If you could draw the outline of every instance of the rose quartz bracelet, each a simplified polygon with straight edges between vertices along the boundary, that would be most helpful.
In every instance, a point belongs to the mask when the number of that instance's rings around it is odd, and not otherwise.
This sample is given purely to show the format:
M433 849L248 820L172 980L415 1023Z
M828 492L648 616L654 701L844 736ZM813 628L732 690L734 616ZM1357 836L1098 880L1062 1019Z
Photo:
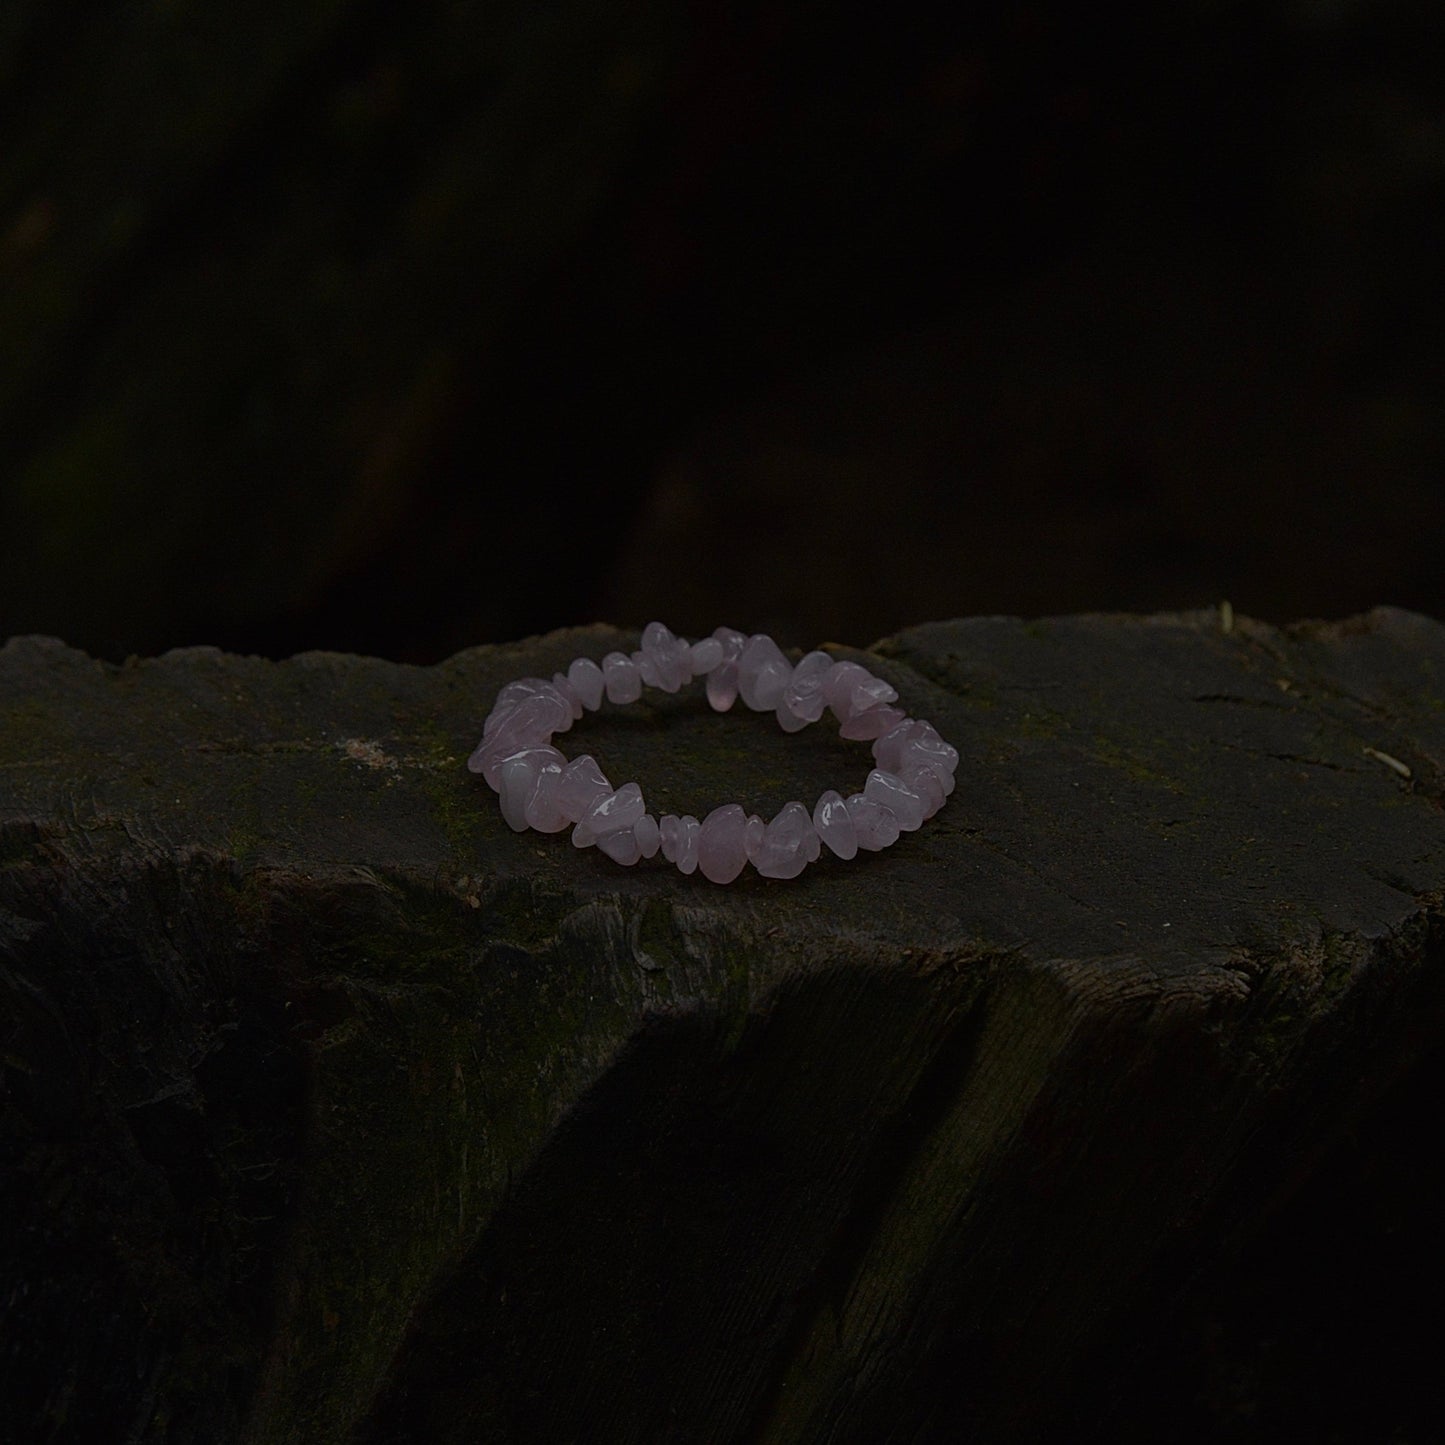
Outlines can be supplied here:
M883 849L936 813L953 790L958 754L926 721L909 720L896 706L897 691L859 665L813 650L793 666L769 636L719 628L710 637L690 644L657 621L644 628L639 652L611 652L599 663L581 657L551 679L521 678L502 687L467 766L500 794L503 817L518 832L530 827L549 833L571 827L574 846L596 846L616 862L629 865L660 852L686 875L699 870L714 883L731 883L749 860L764 877L793 878L819 857L824 842L840 859ZM832 789L822 794L811 814L801 802L789 801L768 824L736 803L717 807L704 817L647 814L636 781L614 790L591 755L568 761L550 740L606 698L617 705L637 701L645 684L673 694L696 675L707 675L706 694L714 711L728 711L739 696L754 711L774 711L785 732L797 731L831 709L846 739L871 740L876 765L862 790L845 799Z

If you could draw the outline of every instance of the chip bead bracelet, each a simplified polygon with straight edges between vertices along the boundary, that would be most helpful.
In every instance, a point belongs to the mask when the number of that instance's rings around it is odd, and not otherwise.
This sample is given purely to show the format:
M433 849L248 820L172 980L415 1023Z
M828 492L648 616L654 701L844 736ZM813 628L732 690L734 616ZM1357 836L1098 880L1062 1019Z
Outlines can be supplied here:
M897 706L897 690L860 665L814 650L792 665L769 636L720 627L709 637L690 643L657 621L645 627L638 652L611 651L599 662L580 657L550 679L525 677L502 686L467 765L499 793L503 816L512 829L555 833L571 827L575 847L594 846L618 863L630 865L659 853L686 875L698 871L717 884L731 883L750 861L763 877L795 878L827 848L844 860L862 851L880 851L936 813L953 790L958 754L927 721L910 719ZM648 814L637 782L614 789L590 754L568 761L551 739L606 699L621 706L638 700L645 685L674 694L695 676L705 676L707 700L715 711L728 711L739 697L753 711L773 711L785 732L796 732L832 710L843 738L871 742L875 763L862 790L846 798L829 789L810 811L799 801L789 801L769 823L734 802L715 808L705 817Z

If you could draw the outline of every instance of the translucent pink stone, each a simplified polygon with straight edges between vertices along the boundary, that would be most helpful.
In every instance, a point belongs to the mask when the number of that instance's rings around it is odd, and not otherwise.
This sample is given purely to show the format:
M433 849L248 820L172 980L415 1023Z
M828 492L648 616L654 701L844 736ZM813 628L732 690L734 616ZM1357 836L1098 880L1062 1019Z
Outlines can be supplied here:
M835 665L833 659L825 652L815 651L805 655L794 669L777 708L778 721L785 731L794 732L820 718L827 704L822 687Z
M615 792L597 798L573 830L572 841L577 847L586 847L607 834L624 829L630 830L643 815L645 808L639 784L631 781Z
M492 709L484 723L483 738L488 737L516 708L520 703L535 695L549 695L554 686L543 678L525 677L506 684L499 692Z
M628 827L601 835L596 839L598 848L615 862L629 866L635 864L641 855L641 847L634 828Z
M612 792L611 785L592 756L583 754L564 766L561 780L556 789L556 804L570 822L580 822L597 800L604 795Z
M930 723L922 720L905 719L875 741L872 752L879 767L900 773L905 766L914 763L926 763L939 771L951 774L956 770L959 755L956 749L942 739Z
M896 690L858 664L850 661L844 661L837 664L824 680L823 688L826 701L840 723L846 723L853 715L878 704L895 702L897 698Z
M568 668L567 679L587 710L594 711L600 707L604 691L604 675L597 663L587 658L577 658Z
M758 815L749 815L745 835L745 851L749 861L753 860L762 844L766 833L766 825L763 819Z
M767 826L763 843L753 860L757 872L765 877L790 878L799 876L810 860L808 840L817 841L808 811L801 802L792 801L786 804Z
M876 738L892 728L906 717L901 710L884 704L879 704L851 715L840 727L840 736L846 739L864 740Z
M566 730L571 727L573 718L570 704L551 683L528 679L536 684L535 690L524 694L513 694L504 700L500 698L484 722L482 742L487 742L526 705L546 703L548 711L542 713L535 707L531 710L538 715L551 717L555 720L548 730L553 732Z
M570 709L550 685L551 697L540 695L530 697L518 704L504 720L489 736L485 736L468 760L468 770L481 773L492 788L499 789L499 764L507 757L525 748L547 745L557 727L560 712L565 713L568 727L571 722Z
M906 785L900 777L889 772L875 769L869 773L864 790L864 796L880 804L894 813L901 831L910 832L919 829L924 819L924 805L921 796Z
M558 692L568 703L574 720L580 718L584 712L581 700L565 675L559 672L553 675L552 684Z
M554 833L566 829L574 820L559 806L558 795L563 777L563 766L557 763L547 763L539 772L535 786L525 806L524 815L528 825L540 832Z
M854 826L857 846L868 851L879 851L893 844L899 836L898 820L891 810L868 798L861 792L849 797L846 804L848 812Z
M691 662L693 674L697 676L708 674L719 665L723 658L723 645L715 638L705 638L691 644Z
M751 635L738 660L737 669L739 695L748 707L756 711L768 711L778 707L793 670L773 639L765 634Z
M698 819L691 815L684 815L679 819L680 833L676 861L677 866L684 875L690 875L698 868L701 831L701 826Z
M660 847L664 858L670 862L676 862L681 838L681 819L676 815L668 814L662 816L659 822Z
M747 640L745 635L731 628L719 627L713 632L713 639L719 643L722 649L722 659L708 675L706 690L709 702L715 711L724 712L731 708L738 695L737 661Z
M702 822L698 845L698 867L710 881L721 884L730 883L740 874L746 862L745 836L748 818L739 804L726 804L712 810Z
M685 641L677 637L661 622L653 621L645 627L641 639L643 656L651 661L657 680L653 685L671 693L678 691L693 676L691 647Z
M946 795L938 775L932 768L920 764L905 769L901 775L903 782L922 799L925 819L931 818L943 805Z
M645 814L634 826L633 831L643 858L650 859L657 853L660 845L660 831L658 822L651 814Z
M635 701L641 696L642 678L637 667L628 656L619 651L613 651L604 657L601 665L604 677L606 695L613 704L624 705Z
M660 687L660 681L656 666L655 659L638 649L630 654L630 660L637 669L643 684L649 687Z
M544 765L551 764L559 770L565 760L559 751L550 747L525 748L499 761L497 765L497 787L499 792L503 817L515 831L523 831L529 826L525 814L526 807L537 785L539 775Z
M855 829L846 805L840 794L834 790L828 790L821 795L814 809L813 820L815 829L822 841L841 859L848 860L857 855L858 847Z

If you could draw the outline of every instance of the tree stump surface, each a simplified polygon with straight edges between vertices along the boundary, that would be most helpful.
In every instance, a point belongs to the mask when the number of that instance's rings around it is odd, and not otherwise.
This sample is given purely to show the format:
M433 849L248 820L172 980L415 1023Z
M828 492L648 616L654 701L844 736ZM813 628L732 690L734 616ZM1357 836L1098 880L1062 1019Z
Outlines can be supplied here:
M1151 1329L1157 1312L1438 1029L1445 861L1445 627L1385 607L1346 622L1277 628L1211 613L929 623L857 653L961 751L957 790L940 814L881 855L821 860L796 881L744 877L725 889L653 861L627 870L559 835L515 834L464 761L501 684L637 641L602 625L466 652L430 669L320 652L274 662L196 647L113 667L45 638L15 638L0 653L0 1297L0 1417L19 1438L261 1442L1010 1440L1050 1434ZM655 814L741 801L753 812L860 786L871 760L825 725L785 738L765 715L711 715L697 686L584 718L558 744L596 756L614 783L637 778Z

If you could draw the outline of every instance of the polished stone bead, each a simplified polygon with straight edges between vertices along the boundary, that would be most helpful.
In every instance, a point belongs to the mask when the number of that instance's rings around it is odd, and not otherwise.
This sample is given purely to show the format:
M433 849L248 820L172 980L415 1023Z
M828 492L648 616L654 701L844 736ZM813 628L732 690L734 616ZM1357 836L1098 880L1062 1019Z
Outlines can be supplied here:
M637 669L643 684L649 687L660 687L660 681L655 658L637 649L630 654L630 660Z
M557 787L556 800L558 807L571 822L578 823L601 796L612 792L611 785L592 756L583 754L564 766L561 780Z
M597 663L587 658L578 658L569 665L567 679L587 710L594 711L599 708L604 694L605 682L602 671Z
M749 815L745 835L745 849L747 857L751 862L755 858L765 836L766 825L763 819L758 815Z
M891 810L860 793L856 793L847 799L847 809L854 826L857 846L868 851L880 851L896 842L900 832L897 819Z
M959 756L957 750L942 739L933 726L924 720L905 719L875 741L872 751L878 766L887 770L901 773L902 767L915 762L926 763L939 771L951 774L956 770Z
M719 627L713 632L713 639L722 647L722 657L707 677L706 691L709 703L715 711L724 712L730 710L738 695L737 661L747 640L745 635L731 628Z
M863 795L892 811L897 819L900 830L906 832L917 831L924 819L924 805L921 796L905 784L901 778L891 772L875 769L868 774Z
M643 858L650 859L657 853L660 845L660 833L658 821L651 814L645 814L634 826L633 832L636 838Z
M693 675L698 676L708 674L718 666L723 658L723 644L715 638L705 638L691 644L691 660Z
M661 622L653 621L645 627L642 636L642 655L650 662L657 681L650 684L670 693L676 693L693 676L691 648L685 640L677 637Z
M848 860L856 856L858 849L855 829L846 805L840 794L834 790L828 790L821 795L814 809L813 818L815 830L822 841L841 859Z
M793 732L819 719L827 705L824 690L826 679L836 665L829 655L821 651L814 651L805 655L794 669L777 707L778 720L784 731Z
M550 696L555 690L552 683L543 678L525 677L506 684L499 692L491 710L483 724L483 739L488 738L516 709L519 704L534 696Z
M767 826L762 844L753 860L755 869L761 876L777 878L792 878L801 874L809 860L809 839L816 843L817 839L808 811L801 802L793 801L786 804Z
M946 797L939 775L930 767L920 764L905 768L900 775L903 781L910 789L918 794L923 803L924 819L930 818L940 810Z
M606 654L602 662L606 695L613 704L623 705L637 701L641 694L643 680L635 663L625 654L619 651Z
M514 830L523 831L529 826L525 814L527 804L537 786L538 779L544 765L550 764L556 767L560 776L560 769L565 760L557 749L547 746L520 749L497 763L498 788L503 817Z
M684 815L679 819L680 833L675 862L680 871L685 875L690 875L698 868L701 831L701 825L698 819L691 815Z
M774 710L781 700L792 672L791 666L773 639L765 634L755 634L749 638L738 660L738 691L746 705L754 711Z
M524 815L528 825L540 832L547 833L559 832L570 826L574 820L563 811L558 800L563 777L563 765L549 762L539 772L536 784L525 806Z
M851 661L843 661L836 664L824 680L823 688L825 699L840 724L845 723L856 714L877 705L897 701L897 692L891 685L873 675L860 665Z
M639 784L631 781L615 792L598 797L573 831L572 840L577 847L586 847L608 833L632 828L644 813L645 807Z
M548 684L551 697L540 695L532 696L519 703L492 733L484 738L468 759L468 770L481 773L493 789L499 789L499 765L507 757L525 748L542 746L549 743L554 732L558 730L559 713L565 714L567 725L571 723L570 710L564 701Z
M635 864L641 855L640 844L633 827L629 827L612 831L599 836L596 841L598 848L615 862L629 866Z
M558 692L568 703L574 720L581 717L584 709L580 698L565 675L559 672L553 675L552 684Z
M861 740L876 738L903 720L905 715L900 709L884 704L878 704L851 715L840 727L840 736L846 739Z
M739 804L726 804L712 810L702 822L698 845L698 867L709 880L721 884L730 883L740 874L746 862L745 839L747 816Z
M660 846L663 857L670 862L676 862L681 835L681 820L677 815L667 814L659 819L659 830Z
M531 714L548 720L549 732L565 731L571 727L573 718L570 702L549 682L528 679L538 684L533 691L522 694L513 694L504 701L500 699L484 722L482 744L489 743L502 727L526 707Z

